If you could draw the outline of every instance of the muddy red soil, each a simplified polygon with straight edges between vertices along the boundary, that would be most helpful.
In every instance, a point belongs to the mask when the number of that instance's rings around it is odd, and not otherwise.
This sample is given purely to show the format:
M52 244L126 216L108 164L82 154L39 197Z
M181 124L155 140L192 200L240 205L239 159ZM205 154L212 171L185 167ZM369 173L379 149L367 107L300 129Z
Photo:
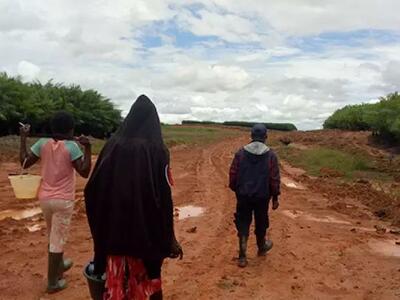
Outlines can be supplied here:
M167 260L163 269L165 299L400 299L400 246L395 244L399 237L381 229L391 227L376 218L370 210L355 197L332 197L333 193L318 190L318 182L305 176L303 171L292 167L287 164L282 165L283 183L280 209L271 213L271 223L270 236L276 245L266 258L257 258L254 235L249 240L249 267L240 270L236 265L237 241L233 220L235 197L227 187L227 173L233 154L237 148L248 140L245 136L204 147L180 147L172 150L173 173L175 178L174 199L176 207L191 205L204 208L203 214L196 217L190 217L180 220L176 216L176 231L185 252L184 261ZM47 245L45 228L31 232L27 229L36 230L33 225L44 225L40 215L18 221L8 218L0 220L0 299L90 299L87 286L81 271L92 255L92 243L86 220L82 196L84 181L79 179L76 207L66 254L74 259L75 265L66 276L70 287L58 294L50 295L45 294L47 257L46 252ZM0 214L6 210L34 208L38 204L33 201L15 200L7 179L7 173L14 171L18 165L4 161L0 167ZM343 187L338 186L335 191L341 191Z
M318 193L324 194L332 200L337 200L347 198L356 199L360 202L366 205L378 216L394 225L400 226L400 146L389 146L381 143L375 138L373 138L371 132L360 132L333 130L316 130L316 131L281 133L275 133L275 139L276 145L282 145L287 140L291 142L290 147L302 151L312 148L321 147L339 150L362 157L371 162L372 166L370 172L359 172L354 174L355 177L353 181L344 180L342 174L336 170L325 168L319 170L322 176L312 182L311 189ZM302 179L308 182L310 178L306 176Z

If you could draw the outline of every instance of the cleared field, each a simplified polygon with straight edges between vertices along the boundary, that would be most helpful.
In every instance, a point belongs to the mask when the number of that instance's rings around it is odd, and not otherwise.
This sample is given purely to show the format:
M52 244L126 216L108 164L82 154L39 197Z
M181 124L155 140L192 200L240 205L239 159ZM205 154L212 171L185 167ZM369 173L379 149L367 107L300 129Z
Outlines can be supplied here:
M237 130L220 127L209 127L189 126L167 125L162 125L164 140L168 147L179 145L204 145L212 143L224 138L237 136L242 133ZM20 141L18 136L8 136L4 137L0 137L0 159L5 160L14 160L18 158ZM93 154L96 155L100 152L105 143L105 140L96 139L92 139L93 147ZM38 139L36 138L29 138L28 144L31 145Z

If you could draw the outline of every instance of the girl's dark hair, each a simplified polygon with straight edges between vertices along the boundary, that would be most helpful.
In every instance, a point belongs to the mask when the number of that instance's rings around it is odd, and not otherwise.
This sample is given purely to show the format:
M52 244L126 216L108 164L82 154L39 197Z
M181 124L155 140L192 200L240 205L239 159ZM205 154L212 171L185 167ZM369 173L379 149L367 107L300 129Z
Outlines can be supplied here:
M65 135L69 134L71 130L73 130L75 126L75 122L73 116L69 113L64 111L60 111L56 113L55 113L50 122L51 130L53 135Z

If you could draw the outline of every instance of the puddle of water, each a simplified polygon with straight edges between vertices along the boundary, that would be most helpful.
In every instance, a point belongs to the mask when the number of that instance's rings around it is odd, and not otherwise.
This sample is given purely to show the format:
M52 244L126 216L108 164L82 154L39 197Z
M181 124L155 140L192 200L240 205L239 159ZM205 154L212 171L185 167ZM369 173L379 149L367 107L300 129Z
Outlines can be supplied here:
M372 250L377 253L381 254L385 256L389 256L400 257L400 245L396 245L396 241L392 240L387 240L381 241L377 240L369 241L369 245Z
M287 183L286 186L289 187L293 188L297 188L297 185L295 183L289 182L291 183Z
M305 213L301 211L292 210L285 210L281 213L288 217L294 219L301 218L306 220L311 221L326 223L340 224L351 225L351 222L341 220L331 216L317 217L314 216L310 214Z
M181 220L192 217L196 217L201 216L204 212L205 209L204 208L190 205L187 206L179 207L175 210L178 214L178 219Z
M347 225L351 225L351 222L346 221L335 218L336 217L327 216L320 218L312 216L306 215L305 218L307 220L312 221L325 223L342 224Z
M11 218L15 220L21 220L27 218L32 217L40 213L41 211L42 210L38 207L36 208L32 208L24 210L8 210L0 211L0 221L5 219L7 218Z
M283 184L288 187L291 188L302 190L305 190L305 187L298 183L293 182L291 179L284 177L281 179Z
M377 231L376 230L375 228L359 227L355 227L356 230L364 231L365 232L369 232L373 233Z
M35 225L25 227L27 228L29 232L33 232L40 231L42 228L43 227L39 224L35 224Z
M301 216L303 213L302 211L298 211L294 210L293 211L289 210L284 210L280 212L287 217L292 218L290 219L295 219Z
M310 214L308 214L302 211L294 210L284 210L280 212L287 217L291 218L292 219L302 219L310 221L325 223L339 224L344 225L350 225L357 231L368 232L376 232L376 228L371 228L359 226L352 226L353 224L350 222L342 220L339 219L331 216L317 217L314 216ZM399 248L400 250L400 246L398 246Z

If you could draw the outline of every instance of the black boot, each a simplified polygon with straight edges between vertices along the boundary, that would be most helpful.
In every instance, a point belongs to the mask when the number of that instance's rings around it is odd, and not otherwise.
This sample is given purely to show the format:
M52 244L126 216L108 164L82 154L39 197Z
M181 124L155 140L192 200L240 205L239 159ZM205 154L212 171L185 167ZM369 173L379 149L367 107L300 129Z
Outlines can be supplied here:
M64 259L63 252L62 254L62 261L60 265L60 269L61 277L59 278L62 278L62 273L66 272L72 268L73 264L73 263L72 259L66 258ZM48 243L48 252L50 252L50 246Z
M150 300L162 300L163 298L162 290L158 291L160 292L157 292L150 296Z
M62 259L60 264L60 268L61 272L62 273L66 272L72 268L73 264L73 263L72 259L66 258L64 260L63 252L62 254Z
M47 291L48 293L52 293L65 289L67 286L66 282L64 279L60 279L60 265L62 264L63 260L63 254L61 253L55 253L49 252L48 261L48 284Z
M248 265L247 256L246 258L247 245L248 237L246 236L240 236L239 239L239 257L238 266L242 268L244 268Z
M66 272L71 269L73 265L73 261L72 260L68 258L64 259L63 257L63 253L61 253L62 257L61 262L60 260L59 273L58 278L61 279L63 279L63 275L65 271Z
M267 252L271 250L273 246L273 242L270 240L266 240L264 236L262 237L257 237L258 255L259 256L264 256L268 253Z

